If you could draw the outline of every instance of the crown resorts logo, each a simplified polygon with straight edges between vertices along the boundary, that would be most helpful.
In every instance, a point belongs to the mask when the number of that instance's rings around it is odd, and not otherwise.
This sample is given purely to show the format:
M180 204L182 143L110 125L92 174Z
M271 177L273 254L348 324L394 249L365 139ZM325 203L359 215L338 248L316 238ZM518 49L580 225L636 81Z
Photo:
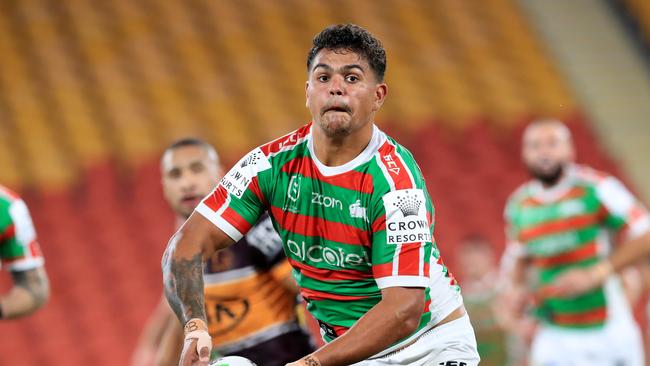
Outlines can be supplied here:
M404 217L413 216L418 216L419 210L421 203L420 199L414 195L409 194L408 190L404 195L397 196L397 202L393 203L395 207L397 207L402 213Z
M387 193L384 197L384 205L386 212L386 226L387 244L394 244L432 242L432 234L426 208L425 210L423 205L426 201L424 193L421 189L405 189Z

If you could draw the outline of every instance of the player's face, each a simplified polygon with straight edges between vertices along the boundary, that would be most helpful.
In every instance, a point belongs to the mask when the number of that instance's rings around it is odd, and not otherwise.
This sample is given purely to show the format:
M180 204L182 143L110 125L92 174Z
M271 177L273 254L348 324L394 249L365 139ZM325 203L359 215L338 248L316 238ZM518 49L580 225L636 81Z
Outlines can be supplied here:
M523 160L532 176L548 184L555 184L562 174L564 166L573 159L573 150L570 137L561 125L551 124L544 124L535 126L526 131L523 142Z
M306 104L310 111L314 122L329 136L334 137L348 135L373 122L374 116L383 103L387 90L386 84L378 83L374 74L367 61L354 52L339 49L335 50L323 49L315 56L306 86Z
M162 170L162 183L165 198L177 215L188 217L203 198L210 192L221 177L221 170L216 161L210 155L206 149L200 146L185 146L176 148L166 153L162 160L161 166Z

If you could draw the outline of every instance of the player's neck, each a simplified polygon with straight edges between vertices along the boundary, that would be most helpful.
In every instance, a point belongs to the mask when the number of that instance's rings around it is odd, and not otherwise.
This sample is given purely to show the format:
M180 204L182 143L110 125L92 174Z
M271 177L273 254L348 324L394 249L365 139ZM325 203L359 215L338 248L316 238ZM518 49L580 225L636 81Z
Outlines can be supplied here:
M175 217L175 227L177 231L184 223L187 219L189 217L186 217L182 215L176 214Z
M364 151L372 139L373 131L373 123L369 123L362 128L348 135L339 137L333 137L326 135L322 129L315 124L312 130L313 146L315 155L320 162L325 165L331 167L343 165L351 161Z

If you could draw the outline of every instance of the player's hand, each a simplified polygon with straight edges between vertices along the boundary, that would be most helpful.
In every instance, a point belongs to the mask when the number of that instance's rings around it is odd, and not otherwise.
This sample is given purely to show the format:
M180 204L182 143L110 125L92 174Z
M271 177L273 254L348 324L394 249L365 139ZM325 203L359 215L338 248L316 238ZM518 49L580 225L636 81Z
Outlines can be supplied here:
M199 319L192 319L184 326L185 338L180 360L179 362L179 366L207 366L210 360L211 344L212 344L211 339L207 331L207 327L203 321Z
M208 349L204 347L201 351L201 356L197 351L197 339L186 339L184 343L183 349L181 355L179 366L208 366L210 353Z
M560 275L556 278L552 287L558 296L570 298L583 294L601 285L612 272L612 265L607 261L603 261L591 267L582 269L576 269L570 270Z

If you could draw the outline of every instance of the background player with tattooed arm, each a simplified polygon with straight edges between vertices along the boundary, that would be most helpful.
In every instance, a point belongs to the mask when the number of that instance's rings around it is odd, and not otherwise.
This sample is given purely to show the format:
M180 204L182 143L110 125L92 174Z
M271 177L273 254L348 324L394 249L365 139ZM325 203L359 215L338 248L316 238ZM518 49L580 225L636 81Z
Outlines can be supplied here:
M19 196L0 185L0 258L2 266L10 272L13 282L13 286L7 293L0 295L0 319L11 319L31 314L45 304L49 297L49 282L44 267L44 260L36 238L36 233L26 204Z
M443 264L433 240L433 207L420 171L411 154L375 126L374 119L388 92L383 79L386 64L384 50L380 42L364 29L350 24L328 27L316 36L307 61L306 104L314 121L294 132L255 149L239 161L173 237L163 259L165 292L172 307L185 326L186 334L181 365L206 365L210 342L206 331L201 270L203 261L241 238L264 211L268 210L278 231L309 311L319 322L327 344L308 356L288 365L379 365L398 364L421 365L456 364L475 365L479 362L473 330L463 307L459 288Z
M508 201L505 214L509 241L504 260L510 293L524 287L536 297L536 314L540 324L534 336L531 353L531 365L616 365L639 366L644 364L641 336L632 316L618 273L631 264L650 254L650 217L647 211L619 181L610 175L573 163L574 153L570 132L563 123L553 120L542 120L533 123L525 130L523 140L523 158L533 178L518 189ZM526 269L535 269L535 283L526 283ZM621 238L622 243L614 249L612 245L613 234ZM502 308L518 312L522 309L507 303ZM519 313L511 316L516 319L522 317ZM501 297L516 300L516 296Z
M295 281L291 276L291 268L284 255L280 238L273 228L268 215L264 215L237 244L216 253L206 261L203 272L209 332L213 342L213 356L236 354L247 357L260 365L278 366L312 352L308 337L299 327L295 314L297 287ZM190 138L177 141L167 148L161 159L162 184L165 198L174 212L178 226L186 220L200 201L210 192L223 173L216 150L209 144L199 139ZM165 366L178 365L183 337L182 327L170 309L167 301L163 299L148 322L132 362L133 366Z

